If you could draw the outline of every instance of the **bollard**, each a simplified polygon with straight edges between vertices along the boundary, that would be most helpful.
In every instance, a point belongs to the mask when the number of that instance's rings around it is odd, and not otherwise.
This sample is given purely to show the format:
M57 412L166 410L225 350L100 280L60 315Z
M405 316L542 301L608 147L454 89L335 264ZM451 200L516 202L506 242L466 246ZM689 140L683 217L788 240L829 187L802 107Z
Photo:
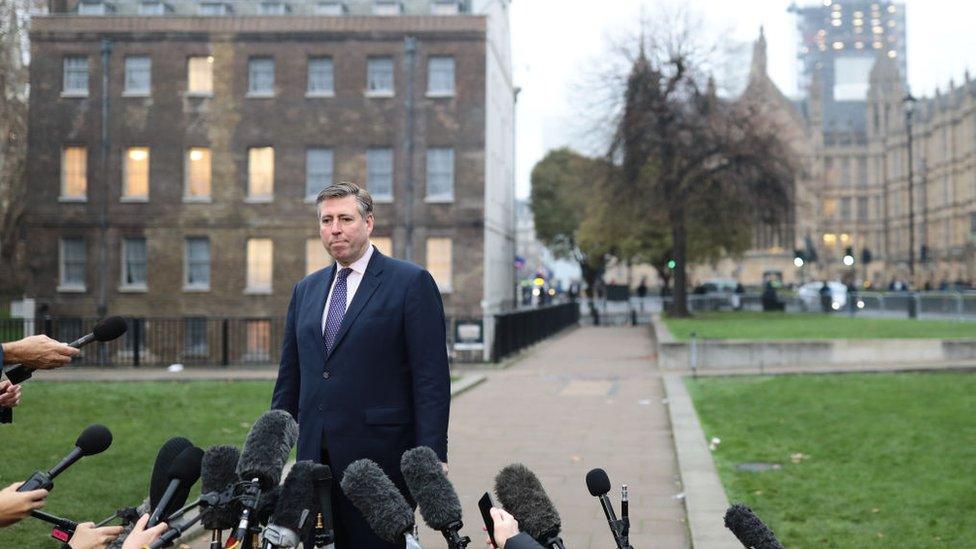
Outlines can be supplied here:
M693 378L697 379L697 336L696 332L691 332L690 355L689 355L691 370L692 370Z
M631 309L631 322L632 326L638 326L637 313L635 309Z

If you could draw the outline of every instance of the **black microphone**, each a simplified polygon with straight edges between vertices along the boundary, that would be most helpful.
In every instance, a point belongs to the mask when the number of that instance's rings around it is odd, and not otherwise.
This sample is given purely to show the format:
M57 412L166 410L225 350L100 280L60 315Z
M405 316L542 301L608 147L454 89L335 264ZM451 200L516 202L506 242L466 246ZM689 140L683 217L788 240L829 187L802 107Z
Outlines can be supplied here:
M270 490L280 482L282 469L298 436L298 425L290 414L282 410L269 410L256 420L246 438L237 468L237 472L242 482L238 486L238 496L241 503L240 521L225 546L232 547L235 542L240 542L244 539L253 520L252 516L260 501L261 492Z
M328 465L322 465L314 471L314 483L319 505L313 532L313 546L334 548L334 532L332 512L332 487L333 475Z
M236 471L240 456L240 453L236 447L228 445L220 445L209 448L204 454L201 467L201 494L220 493L230 490L232 493L234 486L241 480ZM208 530L218 531L233 528L241 512L240 506L233 501L222 505L211 505L206 507L201 511L203 527Z
M496 495L506 510L513 515L524 532L546 547L566 549L559 535L561 524L559 515L535 474L522 464L512 464L501 470L496 477L495 484Z
M612 504L606 494L611 490L611 484L607 474L603 469L597 468L588 472L586 476L586 483L589 493L593 496L598 498L604 511L613 536L616 544L619 549L632 549L629 543L628 537L629 525L629 518L626 522L617 519Z
M54 526L51 533L51 537L65 544L70 540L78 526L77 522L50 514L39 510L34 510L31 514L32 517L48 523Z
M85 428L76 440L74 449L62 460L47 472L36 471L18 488L17 492L24 492L39 489L51 490L54 486L53 479L82 457L98 454L104 451L111 445L112 435L108 428L99 424L94 424Z
M772 532L753 512L750 508L742 504L735 504L728 508L724 518L725 525L746 548L753 549L783 549L783 547Z
M373 531L382 539L390 543L397 544L405 540L407 549L417 549L421 547L414 534L415 524L413 510L400 492L378 464L368 459L361 459L354 462L347 467L340 482L341 489L359 511Z
M430 527L441 532L445 538L450 549L463 549L471 542L470 537L459 535L459 530L463 527L461 505L455 489L444 473L443 467L436 453L430 447L422 446L405 452L401 459L401 470L409 490L420 509L421 516Z
M168 483L164 492L156 503L151 500L153 511L147 523L147 528L151 528L160 522L161 518L167 516L184 504L192 486L199 479L201 472L201 464L204 452L200 448L192 446L183 450L171 465L167 474Z
M311 524L310 515L314 510L316 503L315 468L319 465L311 461L301 461L294 464L284 482L280 496L268 526L264 529L262 547L266 549L277 548L292 548L297 546L307 533Z
M105 342L113 340L119 337L126 332L127 328L124 318L116 316L104 319L96 324L92 332L68 344L70 347L80 348L94 341ZM7 367L4 372L12 384L19 384L30 378L35 369L23 364L17 364Z

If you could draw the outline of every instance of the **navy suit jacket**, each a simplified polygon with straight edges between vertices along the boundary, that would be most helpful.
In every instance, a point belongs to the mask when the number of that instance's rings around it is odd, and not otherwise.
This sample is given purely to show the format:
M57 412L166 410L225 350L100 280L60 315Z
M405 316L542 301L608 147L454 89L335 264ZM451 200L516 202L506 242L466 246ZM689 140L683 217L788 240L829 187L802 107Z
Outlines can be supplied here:
M278 376L271 407L288 411L300 424L297 459L321 461L323 441L337 480L348 464L363 457L374 460L400 485L399 461L404 451L420 445L431 447L443 462L447 462L447 434L450 400L450 375L447 357L445 317L439 291L430 273L414 264L383 256L375 248L362 280L344 316L330 354L327 358L322 328L323 309L336 271L336 264L308 276L295 285L287 315Z

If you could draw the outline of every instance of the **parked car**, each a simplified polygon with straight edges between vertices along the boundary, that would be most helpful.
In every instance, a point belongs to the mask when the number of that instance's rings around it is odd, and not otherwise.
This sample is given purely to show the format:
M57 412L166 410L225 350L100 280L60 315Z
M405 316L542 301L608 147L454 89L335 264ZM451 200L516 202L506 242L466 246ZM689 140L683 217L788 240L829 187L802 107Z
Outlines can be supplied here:
M820 291L823 285L822 281L804 283L797 291L797 296L803 309L809 311L818 311L822 309ZM829 281L827 283L831 298L831 306L832 310L837 311L843 310L847 304L847 287L842 283L838 281Z

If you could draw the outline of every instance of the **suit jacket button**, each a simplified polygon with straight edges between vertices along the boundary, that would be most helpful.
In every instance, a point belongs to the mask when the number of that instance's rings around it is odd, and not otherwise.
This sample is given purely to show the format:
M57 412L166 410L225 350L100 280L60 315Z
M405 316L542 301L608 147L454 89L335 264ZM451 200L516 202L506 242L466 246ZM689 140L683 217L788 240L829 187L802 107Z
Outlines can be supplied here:
M331 376L330 372L326 371L323 374L323 378L325 379L329 379Z

